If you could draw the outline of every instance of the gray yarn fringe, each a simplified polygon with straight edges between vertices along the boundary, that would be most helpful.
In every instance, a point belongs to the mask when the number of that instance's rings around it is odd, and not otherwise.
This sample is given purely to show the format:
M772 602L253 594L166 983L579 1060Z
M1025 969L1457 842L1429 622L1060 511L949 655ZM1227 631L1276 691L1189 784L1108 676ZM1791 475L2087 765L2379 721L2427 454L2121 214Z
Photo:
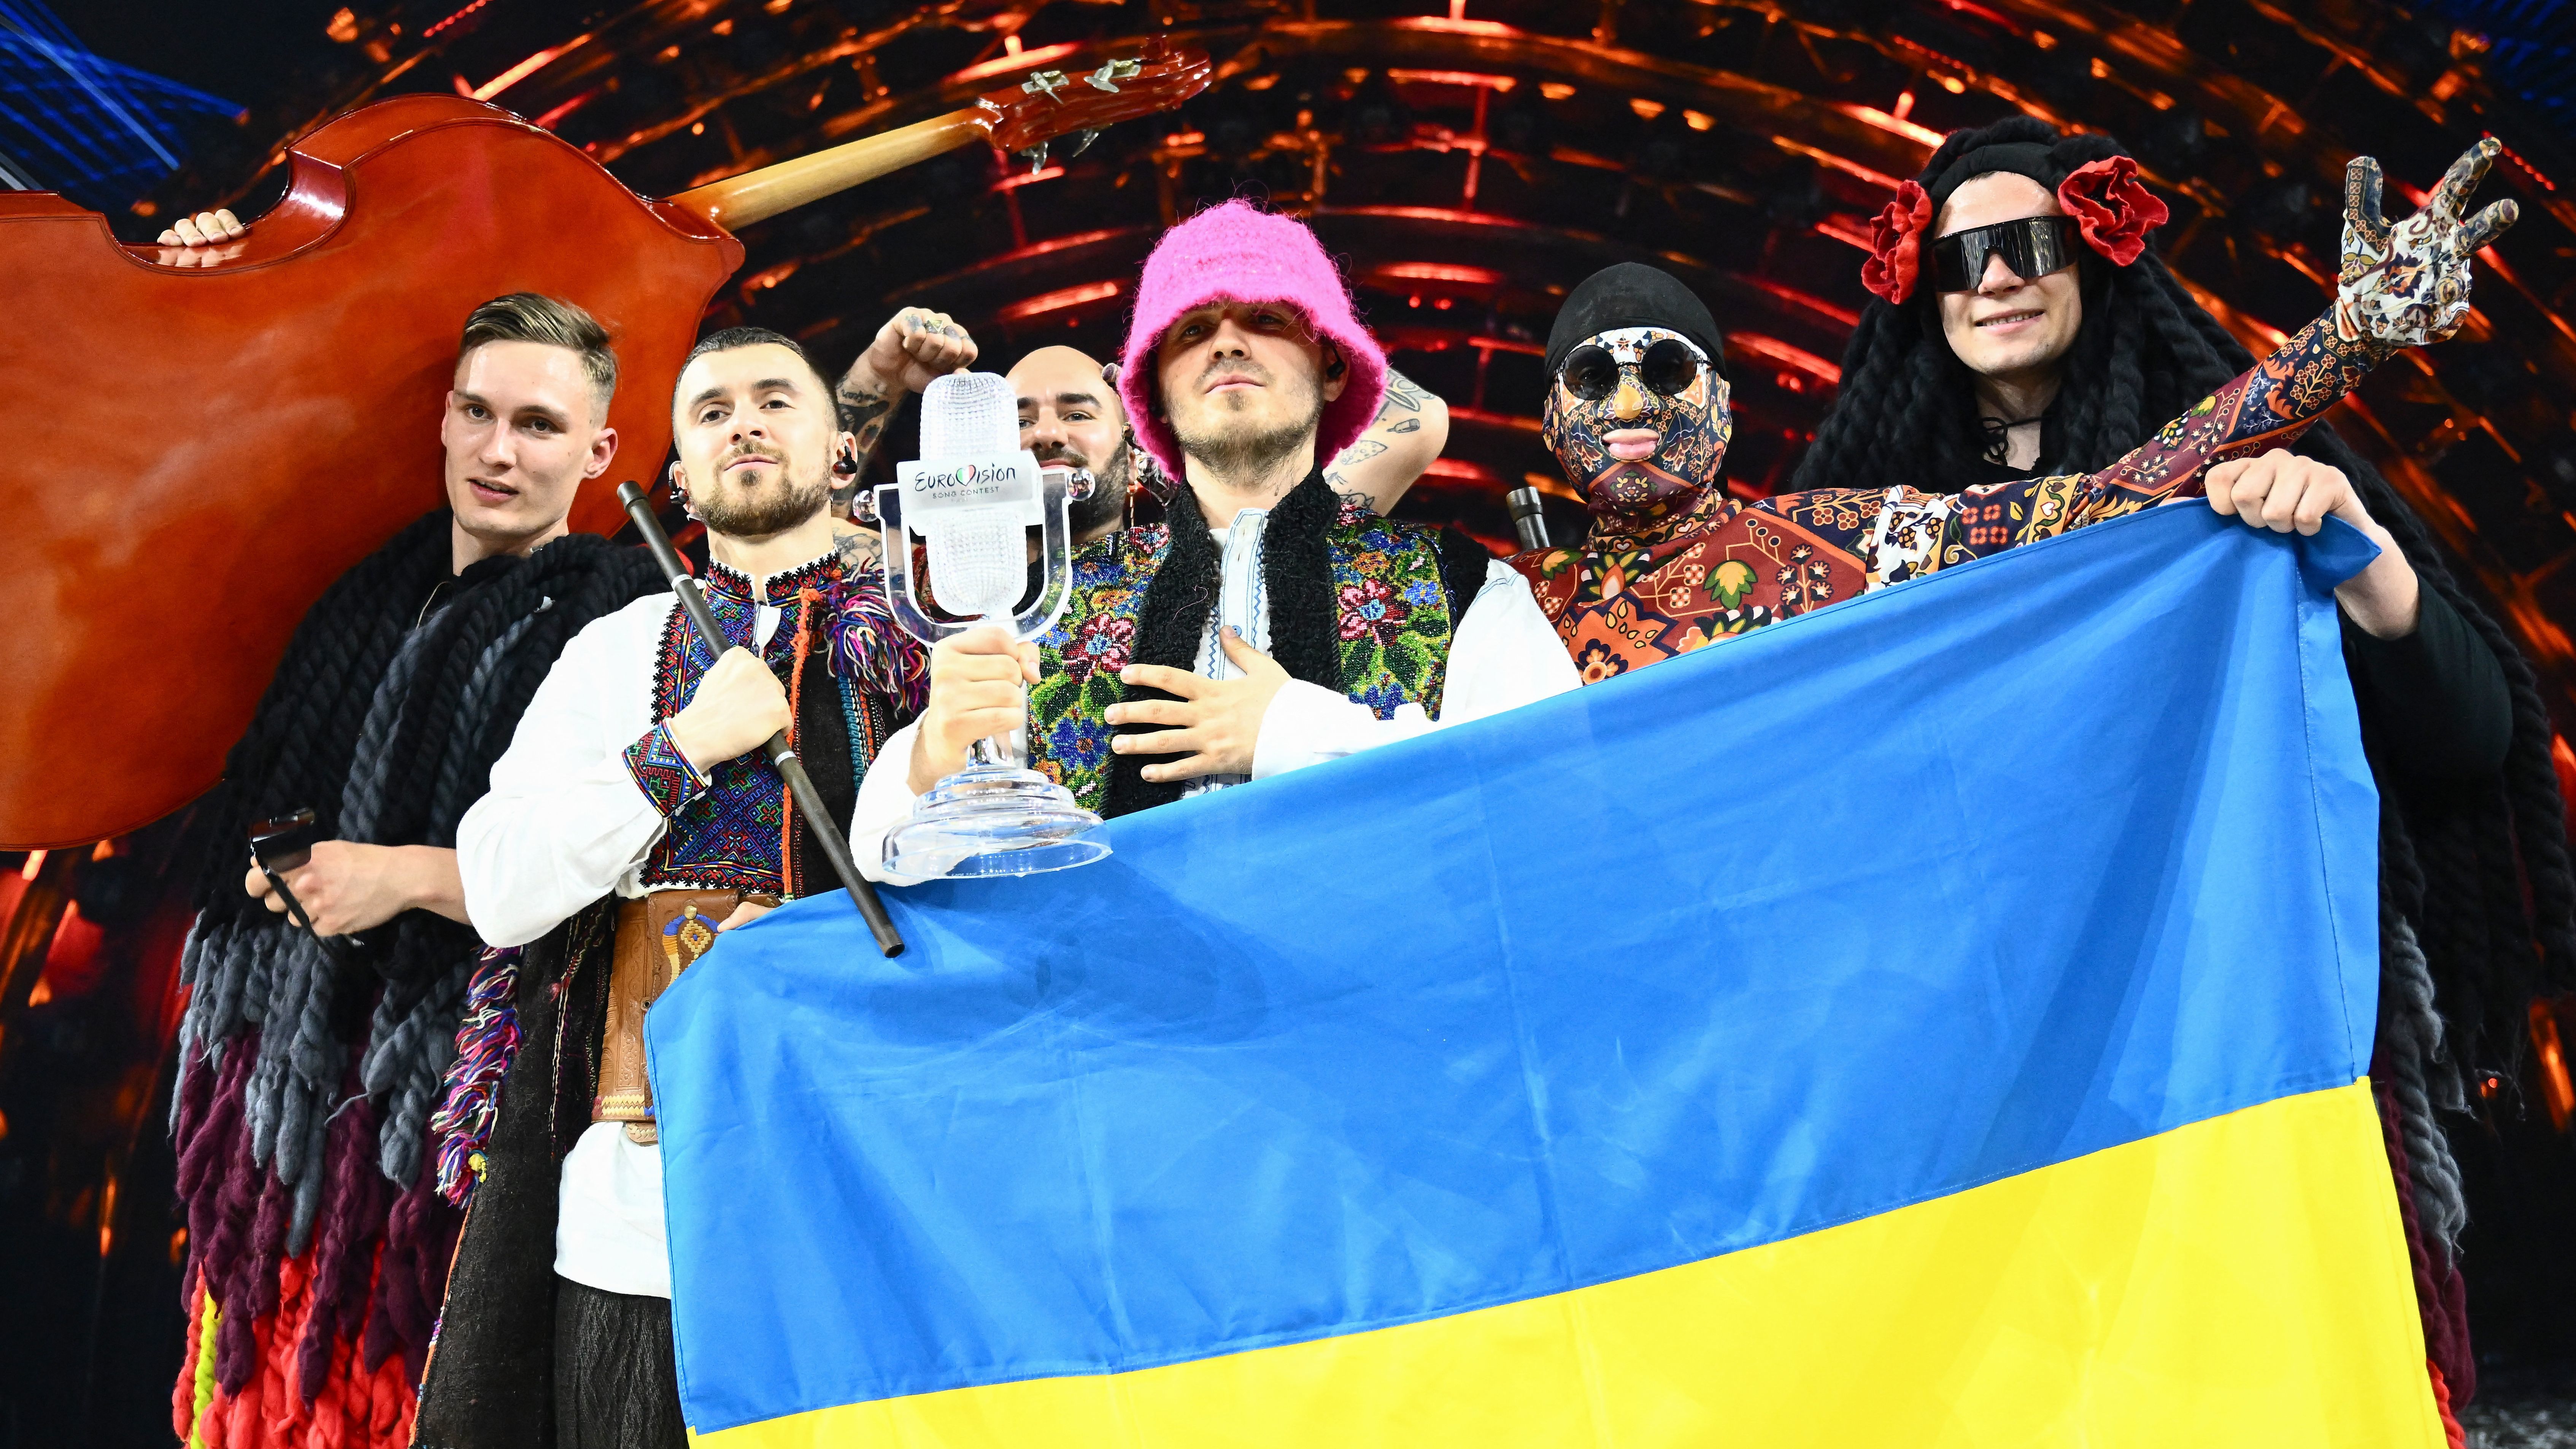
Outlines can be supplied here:
M341 989L364 989L366 982L342 982L334 962L310 933L285 928L273 924L271 933L282 938L282 967L273 977L266 1017L275 1026L263 1033L245 1104L254 1162L272 1163L280 1181L297 1189L297 1221L306 1223L307 1175L318 1176L321 1143L346 1063L330 1029ZM360 732L353 771L342 792L339 836L348 841L373 842L383 811L385 778L391 766L387 748L434 630L418 628L405 639L374 694Z
M319 1209L323 1136L333 1115L349 1104L337 1097L350 1058L330 1029L340 991L374 984L341 981L334 962L310 936L277 918L228 921L201 914L182 949L181 975L194 988L180 1032L180 1073L211 1068L227 1041L262 1027L243 1107L254 1159L294 1190L288 1250L302 1252ZM468 953L421 991L381 993L360 1059L360 1090L384 1105L378 1141L379 1167L396 1186L409 1186L418 1173L427 1116L454 1048L453 1032L476 957ZM405 640L371 701L341 804L339 838L371 842L382 818L394 764L388 745L396 736L432 630L421 629ZM534 619L516 622L481 653L450 728L442 732L442 783L462 785L480 712L489 709L501 666Z
M378 1002L360 1068L362 1088L385 1105L378 1138L380 1171L397 1184L415 1179L426 1144L426 1120L438 1101L446 1071L456 1055L455 1034L479 952L461 955L416 998L405 1000L390 990ZM477 727L485 723L503 663L537 620L533 613L511 625L479 654L444 735L437 790L440 798L454 798L477 755ZM441 830L423 843L452 848L451 833Z
M2428 963L2412 926L2383 893L2381 998L2379 1036L2388 1072L2388 1086L2396 1100L2419 1223L2427 1236L2455 1256L2468 1216L2459 1168L2436 1113L2466 1113L2469 1104L2458 1069L2448 1060L2441 1018L2434 1008L2434 986Z

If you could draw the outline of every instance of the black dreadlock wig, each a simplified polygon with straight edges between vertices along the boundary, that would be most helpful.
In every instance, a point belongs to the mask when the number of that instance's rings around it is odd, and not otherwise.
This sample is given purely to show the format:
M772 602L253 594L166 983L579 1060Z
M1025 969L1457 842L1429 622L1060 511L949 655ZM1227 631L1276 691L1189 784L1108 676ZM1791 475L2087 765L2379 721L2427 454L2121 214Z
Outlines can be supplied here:
M2451 1244L2464 1218L2455 1171L2431 1124L2432 1108L2465 1109L2467 1077L2480 1067L2507 1068L2519 1061L2527 1003L2536 991L2576 981L2576 875L2571 875L2562 799L2551 757L2553 728L2530 667L2506 632L2452 572L2421 519L2329 425L2307 431L2296 450L2346 473L2424 583L2465 617L2498 657L2513 698L2513 731L2505 768L2494 785L2441 792L2409 787L2375 756L2384 801L2382 855L2384 961L2380 1042L2403 1118L2427 1232ZM2051 473L2091 473L2109 464L2255 361L2243 346L2182 288L2149 236L2145 252L2125 267L2083 248L2079 261L2084 317L2056 405L2063 451L2043 461ZM1949 492L1979 478L1984 440L1968 373L1940 332L1935 292L1925 285L1900 306L1873 297L1845 349L1841 395L1795 474L1794 489L1886 486L1886 458L1926 458L1922 486ZM2015 117L1948 137L1919 177L1936 204L1972 170L2026 168L1959 165L1974 151L2043 161L2034 179L2050 186L2077 167L2126 152L2106 136L2060 134L2037 118Z
M2240 345L2192 299L2163 263L2150 231L2143 256L2127 267L2117 266L2087 246L2077 248L2084 321L2063 369L2063 385L2054 406L2064 441L2064 455L2046 460L2053 473L2092 473L2123 456L2155 430L2252 363ZM1930 480L1942 488L1976 477L1984 448L1970 371L1948 346L1940 328L1937 294L1925 279L1901 306L1874 298L1864 311L1846 349L1840 396L1866 405L1834 408L1820 427L1791 487L1883 486L1885 456L1927 458ZM2109 137L2084 133L2065 137L2034 117L2012 117L1987 127L1954 133L1933 155L1918 181L1933 195L1936 210L1967 176L1945 176L1970 152L2011 147L2046 175L2031 177L2050 189L2080 166L2128 153ZM1916 450L1896 455L1879 451L1892 445Z

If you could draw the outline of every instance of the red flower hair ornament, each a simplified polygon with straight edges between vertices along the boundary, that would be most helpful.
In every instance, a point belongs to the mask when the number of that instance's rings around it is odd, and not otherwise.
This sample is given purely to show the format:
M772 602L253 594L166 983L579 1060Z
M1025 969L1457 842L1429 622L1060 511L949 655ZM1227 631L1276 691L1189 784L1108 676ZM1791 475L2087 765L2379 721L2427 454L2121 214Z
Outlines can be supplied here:
M2132 157L2120 155L2089 163L2070 174L2057 188L2057 196L2066 214L2076 220L2087 244L2117 265L2127 266L2143 252L2145 234L2169 219L2169 209L2137 180L2138 166Z
M1871 222L1870 257L1861 267L1863 287L1893 304L1902 304L1911 294L1921 269L1921 237L1932 221L1932 206L1929 196L1916 181L1903 181L1894 198Z

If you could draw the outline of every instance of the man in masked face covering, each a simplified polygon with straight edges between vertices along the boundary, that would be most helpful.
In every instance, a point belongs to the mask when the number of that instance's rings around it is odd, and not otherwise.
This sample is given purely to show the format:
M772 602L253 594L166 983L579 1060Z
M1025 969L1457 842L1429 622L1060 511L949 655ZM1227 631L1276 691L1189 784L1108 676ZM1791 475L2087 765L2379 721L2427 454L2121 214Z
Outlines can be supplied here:
M1583 542L1515 558L1587 684L1876 588L2205 490L2250 526L2314 534L2325 517L2359 507L2345 474L2285 449L2371 368L2403 348L2449 337L2467 313L2469 257L2515 218L2511 201L2466 214L2484 157L2475 151L2455 166L2418 215L2392 227L2379 220L2377 165L2363 157L2350 168L2342 277L2333 306L2262 361L2098 473L2016 479L1945 496L1912 489L1908 459L1886 459L1888 486L1788 493L1748 504L1719 486L1731 426L1722 342L1707 307L1673 276L1632 262L1597 271L1570 294L1551 331L1542 433L1593 517ZM2392 550L2336 590L2348 614L2365 619L2411 606L2416 581Z

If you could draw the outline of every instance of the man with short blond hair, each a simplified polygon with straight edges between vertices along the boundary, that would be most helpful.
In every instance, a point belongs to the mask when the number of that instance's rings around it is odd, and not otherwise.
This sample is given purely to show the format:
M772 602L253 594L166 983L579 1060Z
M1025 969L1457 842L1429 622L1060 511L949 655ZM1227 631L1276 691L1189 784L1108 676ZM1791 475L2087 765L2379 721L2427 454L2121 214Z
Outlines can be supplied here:
M565 530L578 491L609 468L619 441L606 422L618 368L604 328L576 304L519 292L483 303L466 318L440 428L446 501L340 578L307 616L201 815L198 916L182 959L191 992L181 1038L176 1136L188 1219L190 1346L215 1361L186 1368L179 1429L190 1440L264 1446L363 1437L410 1414L458 1217L428 1171L430 1126L479 951L453 848L456 829L557 651L583 625L664 586L645 555ZM310 808L319 838L305 864L281 872L312 930L286 916L286 899L246 857L251 826ZM316 503L329 507L327 460L316 460Z

